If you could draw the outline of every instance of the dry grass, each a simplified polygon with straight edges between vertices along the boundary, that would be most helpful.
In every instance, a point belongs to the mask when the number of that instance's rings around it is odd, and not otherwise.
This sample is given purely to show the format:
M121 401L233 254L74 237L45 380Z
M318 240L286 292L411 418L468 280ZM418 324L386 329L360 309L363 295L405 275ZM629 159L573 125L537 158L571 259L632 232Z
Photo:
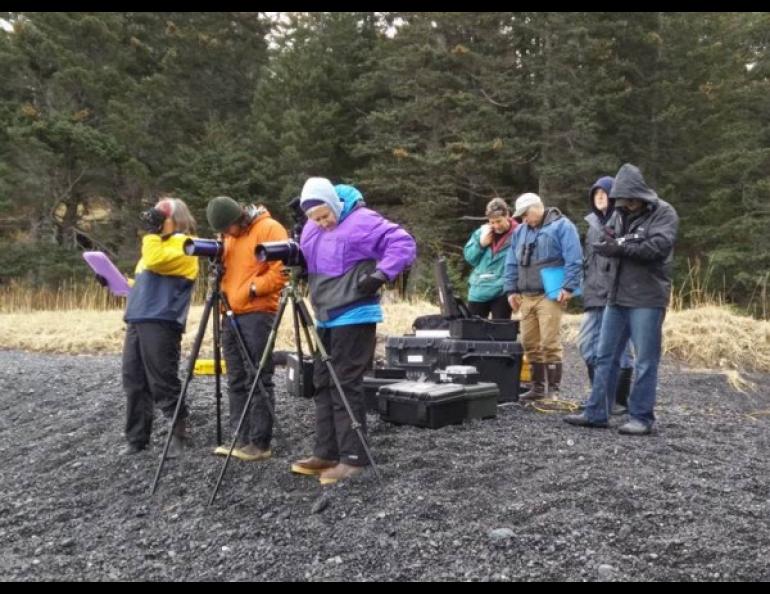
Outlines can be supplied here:
M692 367L702 367L725 371L729 382L737 389L741 391L752 388L752 384L742 377L741 373L748 371L770 372L770 322L758 320L735 313L728 308L712 305L670 313L664 324L664 352Z
M39 288L32 289L25 285L13 281L6 285L0 287L0 312L10 313L41 311L83 310L100 311L118 309L122 307L123 299L114 297L97 283L93 279L86 282L74 280L64 280L57 289Z
M22 311L11 313L0 313L0 348L73 354L88 353L119 353L122 348L125 324L122 319L123 311L117 309L101 311L75 309L67 311ZM429 313L438 313L438 308L426 302L384 303L385 322L377 327L382 334L403 334L411 330L411 324L415 317ZM198 329L203 306L192 306L188 320L188 328L183 340L184 353L189 351ZM292 316L288 309L279 329L277 349L290 349L294 346ZM209 329L201 351L203 356L211 356L211 333Z
M0 291L0 348L63 353L117 353L121 351L124 332L122 317L123 300L112 298L94 282L83 284L65 283L56 291L31 291L12 285ZM770 372L770 322L738 314L725 305L720 295L698 280L703 277L696 266L692 266L690 278L675 294L664 325L664 352L691 367L721 370L738 390L750 387L741 374L750 371ZM398 303L384 303L385 322L378 327L379 335L399 335L410 331L412 322L418 316L439 312L437 307L425 301L415 300ZM202 311L201 304L192 307L183 349L188 353L195 336ZM294 344L290 312L287 312L278 337L277 349L291 349ZM563 328L565 342L574 343L578 333L581 315L566 315ZM202 349L202 356L211 356L210 331ZM197 284L195 302L200 303L205 292L201 282ZM682 309L687 302L694 307Z
M690 309L668 311L663 328L663 343L664 353L692 368L718 370L724 373L729 383L737 390L744 391L753 387L742 374L749 371L770 372L770 322L756 319L736 313L727 306L703 305ZM569 315L564 318L563 335L566 342L576 342L580 321L580 315Z

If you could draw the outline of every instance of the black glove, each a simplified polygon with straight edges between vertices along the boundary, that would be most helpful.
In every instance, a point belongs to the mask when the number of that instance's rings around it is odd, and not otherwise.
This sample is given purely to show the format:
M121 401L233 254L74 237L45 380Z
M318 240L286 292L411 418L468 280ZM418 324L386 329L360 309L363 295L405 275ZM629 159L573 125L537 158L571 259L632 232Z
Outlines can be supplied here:
M605 242L597 243L592 244L594 252L605 257L619 257L624 255L624 249L623 245L619 244L617 240L613 238L614 239L609 239Z
M154 207L140 213L140 220L142 229L150 233L160 233L163 227L164 222L166 218L165 214L160 210Z
M103 276L98 274L95 274L95 278L98 283L103 287L107 288L108 287L108 283L107 279Z
M376 270L376 271L360 280L358 286L360 292L367 295L373 295L382 285L386 283L387 279L382 271Z

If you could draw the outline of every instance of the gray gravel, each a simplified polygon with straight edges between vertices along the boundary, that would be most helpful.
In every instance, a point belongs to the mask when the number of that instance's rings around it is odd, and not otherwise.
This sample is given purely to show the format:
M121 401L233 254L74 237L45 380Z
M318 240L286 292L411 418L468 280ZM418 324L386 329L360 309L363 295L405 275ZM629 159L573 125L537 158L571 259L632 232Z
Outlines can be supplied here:
M290 475L289 462L311 451L313 428L312 403L288 397L283 390L283 369L278 372L278 414L289 443L274 448L274 459L262 464L233 461L214 507L205 506L222 462L210 453L215 445L213 379L195 379L189 394L195 445L183 459L168 463L157 496L148 497L165 433L165 422L157 416L151 450L127 459L115 455L121 446L124 409L119 357L43 355L0 350L0 580L770 580L770 416L747 417L748 412L770 409L770 393L766 387L750 394L735 394L720 375L688 371L666 362L659 384L659 433L647 438L624 437L611 430L569 428L559 417L508 406L496 418L434 431L388 425L371 416L371 445L385 479L381 487L370 473L348 483L322 489L315 479ZM569 350L564 390L577 396L588 388L574 351ZM761 387L769 378L753 376Z

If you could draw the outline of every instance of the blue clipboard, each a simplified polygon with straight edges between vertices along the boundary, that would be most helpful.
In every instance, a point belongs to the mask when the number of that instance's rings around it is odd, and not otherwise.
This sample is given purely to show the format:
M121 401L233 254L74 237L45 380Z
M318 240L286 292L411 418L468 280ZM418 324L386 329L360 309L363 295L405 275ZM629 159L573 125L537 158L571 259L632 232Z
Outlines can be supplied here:
M565 272L564 267L548 267L546 268L542 268L540 272L545 292L547 298L556 301L564 285ZM577 297L583 293L579 286L572 294Z

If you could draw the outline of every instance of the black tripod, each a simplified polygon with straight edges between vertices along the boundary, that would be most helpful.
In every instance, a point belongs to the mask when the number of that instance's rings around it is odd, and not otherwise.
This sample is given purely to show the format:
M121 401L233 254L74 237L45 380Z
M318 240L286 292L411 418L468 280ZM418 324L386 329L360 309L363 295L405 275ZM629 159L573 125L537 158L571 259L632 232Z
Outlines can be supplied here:
M354 414L331 363L331 358L326 351L322 343L298 288L299 267L286 267L289 281L282 291L278 310L243 411L230 448L209 501L209 505L213 504L226 471L239 433L257 386L261 381L261 375L274 350L278 330L289 300L292 303L295 341L299 363L303 363L303 356L299 328L302 327L305 339L315 359L320 359L325 364L344 405L347 413L359 438L378 481L382 480L361 427ZM299 382L303 381L303 373L299 373ZM303 386L300 382L300 393L303 393Z
M170 430L166 440L162 455L152 486L151 495L155 493L161 476L180 411L186 397L188 387L193 375L195 362L197 361L209 318L213 310L212 324L214 348L215 391L217 426L217 445L222 445L221 402L221 354L222 350L221 343L222 328L221 327L220 306L224 306L227 319L234 333L242 357L254 373L256 368L250 356L238 324L225 294L220 287L224 270L220 256L210 257L209 280L209 290L196 337L191 352L183 386L178 399ZM258 386L273 420L274 428L277 436L281 438L274 411L264 386L260 378ZM251 395L244 409L244 414L248 409L248 405L251 401ZM252 387L252 396L256 385Z

